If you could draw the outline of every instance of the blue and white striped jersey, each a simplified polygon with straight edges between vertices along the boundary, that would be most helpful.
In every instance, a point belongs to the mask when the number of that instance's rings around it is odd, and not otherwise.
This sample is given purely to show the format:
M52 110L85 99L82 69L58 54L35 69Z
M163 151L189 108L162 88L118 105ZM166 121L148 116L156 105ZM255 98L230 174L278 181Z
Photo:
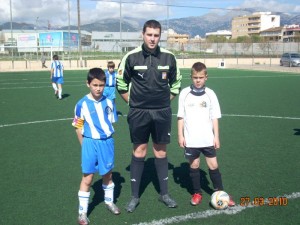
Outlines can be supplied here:
M116 85L116 71L113 71L112 75L108 70L105 71L106 79L106 86L113 87L117 86Z
M63 70L64 68L62 63L58 60L53 60L55 61L52 61L51 65L51 69L55 70L53 72L53 77L63 77Z
M112 123L117 122L117 117L116 110L112 101L104 96L98 101L95 100L88 95L79 100L75 107L74 113L75 113L74 119L72 124L74 127L82 129L82 135L89 138L98 139L106 139L110 137L114 133L114 129Z

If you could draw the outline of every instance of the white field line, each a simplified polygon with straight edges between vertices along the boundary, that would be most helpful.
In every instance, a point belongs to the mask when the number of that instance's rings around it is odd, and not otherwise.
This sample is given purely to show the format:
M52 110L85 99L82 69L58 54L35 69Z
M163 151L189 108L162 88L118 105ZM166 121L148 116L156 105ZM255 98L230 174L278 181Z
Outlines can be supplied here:
M222 114L222 116L235 117L240 117L257 118L262 118L277 119L294 120L300 120L300 118L296 117L283 117L275 116L257 115L248 115L230 114ZM63 118L61 119L46 120L38 121L33 121L25 122L10 124L0 124L0 128L7 127L22 125L26 125L33 124L41 123L54 122L67 120L71 120L74 118ZM172 116L177 116L177 114L172 114ZM125 114L122 116L127 117L127 115Z
M0 88L0 90L4 90L9 89L9 90L16 89L32 89L47 88L52 88L52 86L50 85L46 86L41 86L25 87L8 87ZM69 85L64 85L64 87L75 86L85 86L86 84L81 82L81 84L77 84L71 85L67 84ZM49 83L48 81L47 83Z
M252 78L269 78L286 77L299 77L299 75L297 74L288 74L286 75L274 75L276 76L272 75L256 75L240 76L226 76L222 77L224 76L214 77L209 77L209 79L235 79ZM183 76L182 79L191 79L189 75L187 76Z
M231 114L222 114L222 116L235 117L247 117L252 118L250 117L255 118L263 118L278 119L294 120L299 120L300 118L298 117L285 117L275 116L259 115L247 115Z
M253 78L265 78L284 77L299 77L299 75L287 74L289 75L281 75L277 76L272 75L262 76L257 75L249 76L238 76L220 77L210 77L210 79L234 79ZM34 89L51 87L51 85L47 86L41 86L23 87L0 87L0 90L4 90L11 89L9 90L16 89ZM50 81L45 82L43 81L38 81L36 82L14 82L0 83L2 85L14 85L23 84L21 85L28 84L40 84L49 83ZM68 86L83 86L86 84L81 80L69 80L68 83L80 83L82 84L72 85L65 85L65 87ZM182 79L190 79L190 76L186 77L185 75ZM24 79L20 79L24 81L28 80L29 79L23 78ZM39 78L42 79L49 79L47 78Z
M47 120L37 121L25 122L10 124L6 124L0 125L0 128L7 127L16 126L23 125L36 124L40 123L55 122L60 121L71 120L74 118L63 118L61 119Z
M258 75L238 76L225 76L209 77L209 79L235 79L254 78L272 78L285 77L283 78L290 77L299 77L299 75L297 74L288 74L286 75ZM36 84L41 83L50 82L50 79L48 78L40 78L35 80L37 81L33 81L32 82L31 79L22 78L24 79L14 78L10 78L8 83L4 81L0 83L2 85L16 85L21 84L19 85L28 84ZM85 82L85 79L79 78L75 79L73 78L69 80L64 80L68 83L73 82ZM187 80L191 80L190 75L183 75L182 79ZM28 82L26 81L30 81L30 82Z
M213 209L200 212L192 213L184 215L176 216L168 218L157 220L153 220L150 222L143 222L136 224L132 224L135 225L162 225L178 223L182 222L186 222L190 220L198 219L202 219L214 216L223 214L232 215L242 212L244 210L255 207L260 207L262 206L257 206L250 204L247 206L242 206L238 205L233 207L231 207L225 210L215 210ZM281 197L285 197L290 200L300 198L300 192L296 192L291 194L286 194L282 196L278 196ZM268 199L264 200L265 204L269 203L268 202ZM279 207L285 207L283 206L276 206Z
M13 82L1 83L1 85L17 85L32 84L42 84L46 83L48 84L52 82L48 79L46 80L48 81L29 82L25 82L19 83ZM81 81L66 81L69 83L83 83L84 85L84 81L80 80ZM24 88L26 88L25 86Z

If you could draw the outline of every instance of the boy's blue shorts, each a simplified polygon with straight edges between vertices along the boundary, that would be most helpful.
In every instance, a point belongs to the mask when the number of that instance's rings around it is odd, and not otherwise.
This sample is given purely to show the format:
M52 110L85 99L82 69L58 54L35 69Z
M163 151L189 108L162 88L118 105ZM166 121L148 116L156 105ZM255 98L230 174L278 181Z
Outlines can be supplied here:
M104 175L114 168L114 140L112 137L105 140L95 139L88 138L84 137L82 143L82 159L81 157L82 165L82 173L85 174L92 174L97 172L98 171L100 175Z
M53 83L62 84L64 83L64 81L63 77L52 77L52 81Z

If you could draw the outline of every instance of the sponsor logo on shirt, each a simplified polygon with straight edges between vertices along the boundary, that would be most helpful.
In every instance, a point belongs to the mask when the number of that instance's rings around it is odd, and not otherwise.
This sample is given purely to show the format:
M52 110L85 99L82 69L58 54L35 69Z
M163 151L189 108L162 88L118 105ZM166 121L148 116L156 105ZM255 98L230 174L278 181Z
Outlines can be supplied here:
M200 104L200 107L202 107L206 108L207 107L207 103L204 101L203 100Z
M108 114L111 114L112 113L112 109L108 106L105 108L105 112Z

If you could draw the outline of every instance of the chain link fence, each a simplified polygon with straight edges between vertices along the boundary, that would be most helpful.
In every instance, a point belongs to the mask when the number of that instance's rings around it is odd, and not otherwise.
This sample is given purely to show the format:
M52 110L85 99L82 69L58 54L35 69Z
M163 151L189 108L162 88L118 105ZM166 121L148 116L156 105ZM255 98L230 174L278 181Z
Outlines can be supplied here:
M180 43L168 43L166 48L172 51L180 61L191 59L199 59L203 60L210 59L237 59L232 63L239 64L244 59L266 58L269 59L279 59L284 52L300 52L300 42L275 42L247 43L215 43L198 41L200 42L189 42L184 44ZM25 49L27 47L6 46L4 51L0 54L0 63L4 69L3 63L6 62L11 64L10 68L13 69L18 62L23 61L22 64L25 69L33 67L33 63L40 64L42 56L45 56L47 62L51 62L53 54L57 54L61 60L63 60L73 67L83 67L88 66L88 61L107 60L112 60L119 61L128 52L124 48L122 52L108 52L98 51L90 46L85 46L80 53L78 49L70 50L66 48L60 51L54 50L50 48L42 47L33 47ZM255 64L254 59L251 64Z

